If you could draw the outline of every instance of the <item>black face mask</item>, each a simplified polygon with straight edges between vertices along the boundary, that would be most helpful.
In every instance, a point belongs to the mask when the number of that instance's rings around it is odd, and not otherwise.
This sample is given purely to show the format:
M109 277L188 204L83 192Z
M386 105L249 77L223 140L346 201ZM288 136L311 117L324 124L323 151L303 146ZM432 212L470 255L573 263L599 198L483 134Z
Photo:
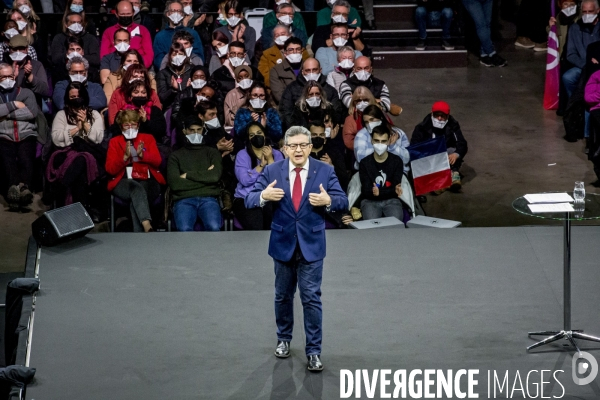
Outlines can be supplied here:
M319 149L324 146L325 142L325 138L319 137L315 137L311 139L313 146L314 147L312 148Z
M144 97L132 97L132 103L137 107L141 107L145 105L148 101L148 99L145 95Z
M118 24L121 26L126 27L132 24L133 22L133 16L128 16L130 17L118 17Z
M256 135L250 139L251 144L256 148L260 148L264 147L265 143L265 137L261 135Z
M69 104L71 108L76 109L82 108L84 106L84 102L82 98L74 98L69 100Z

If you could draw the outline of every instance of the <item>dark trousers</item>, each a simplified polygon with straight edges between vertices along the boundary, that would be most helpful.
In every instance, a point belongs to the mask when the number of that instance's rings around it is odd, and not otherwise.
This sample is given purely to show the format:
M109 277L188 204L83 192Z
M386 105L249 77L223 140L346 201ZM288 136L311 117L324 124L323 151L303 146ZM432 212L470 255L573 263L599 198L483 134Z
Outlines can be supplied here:
M6 173L9 186L17 185L23 183L31 187L32 181L37 142L36 137L31 137L19 142L13 142L8 140L0 139L0 159L2 163L3 169Z
M80 202L85 205L87 205L87 193L88 189L87 178L87 163L84 157L76 157L66 171L60 183L61 189L57 188L60 194L58 198L60 205L63 205L66 195L65 190L70 191L73 203ZM55 167L59 167L62 162L58 163L55 162Z
M516 20L517 37L527 37L536 43L547 43L548 34L546 30L550 16L550 2L543 0L522 0L517 13Z
M235 198L233 202L233 206L232 208L235 216L242 226L244 230L269 230L272 222L272 206L270 202L268 202L261 208L257 208L247 209L244 203L244 199L239 198Z
M130 202L130 209L134 232L143 232L144 230L141 223L146 220L151 221L150 205L155 201L160 194L160 185L156 180L152 179L138 181L124 178L116 185L113 191L115 196L123 200Z
M291 342L294 322L293 301L297 285L300 291L300 296L303 308L306 343L305 351L307 356L321 354L322 330L322 314L321 291L323 260L309 262L305 260L298 246L291 260L284 262L274 259L275 281L275 312L278 340Z

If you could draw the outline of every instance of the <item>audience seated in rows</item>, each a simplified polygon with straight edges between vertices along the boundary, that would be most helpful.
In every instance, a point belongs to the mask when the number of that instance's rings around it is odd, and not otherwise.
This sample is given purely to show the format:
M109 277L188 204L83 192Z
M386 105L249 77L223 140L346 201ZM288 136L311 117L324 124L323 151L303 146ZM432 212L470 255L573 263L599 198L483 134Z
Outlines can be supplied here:
M41 62L31 58L27 52L27 41L22 35L16 35L10 39L8 50L4 52L4 57L3 62L13 65L15 78L17 87L29 88L36 96L38 106L41 110L42 102L42 97L48 96L50 92L48 84L48 80L44 66Z
M261 38L263 49L268 49L276 38L274 28L276 25L281 25L288 29L288 36L292 36L299 38L302 42L302 46L305 47L308 40L308 36L303 18L301 14L296 12L291 2L281 2L276 5L276 9L264 16L261 34ZM286 41L283 39L280 44Z
M228 39L229 43L236 42L242 42L245 46L245 50L250 60L253 59L256 40L256 32L253 27L249 26L244 16L242 3L237 0L230 0L225 3L224 8L227 14L227 25L216 29L215 31L223 33Z
M245 95L243 103L236 112L233 126L236 135L245 140L244 134L248 131L248 125L254 122L263 126L262 131L272 144L278 145L283 136L282 125L278 112L273 106L268 92L265 86L260 82L254 82Z
M173 43L168 54L168 63L166 68L159 71L157 75L157 90L161 103L165 109L169 108L188 85L191 85L191 66L190 59L187 55L184 47L179 43Z
M326 82L340 93L340 85L347 80L352 74L355 61L355 50L348 46L343 46L337 49L337 64L333 68L333 69L327 76Z
M330 103L327 99L325 91L321 85L313 80L309 80L303 89L300 98L296 101L291 118L289 121L289 126L309 126L310 121L317 121L331 120L338 124L342 123L343 108L338 100Z
M194 66L197 65L204 65L203 61L198 55L193 53L194 37L186 30L177 30L173 36L172 40L172 44L177 43L181 45L185 52L185 54L189 59L190 64ZM169 65L168 53L163 59L160 66L160 70L166 69Z
M364 86L358 86L353 93L351 102L348 110L348 114L343 125L343 141L347 149L351 151L354 150L354 141L358 132L364 128L363 123L363 111L369 106L378 104L370 90Z
M117 23L107 28L102 35L101 44L100 57L106 56L112 53L116 50L116 43L115 32L122 29L128 31L130 35L129 42L129 47L137 51L143 57L145 67L150 69L154 56L154 50L152 46L152 36L146 27L138 23L134 22L134 12L133 5L128 1L119 1L116 6L116 11Z
M331 134L331 128L326 127L323 120L313 120L308 123L312 145L310 156L326 163L332 166L343 190L346 191L349 183L349 178L345 164L344 155L340 152L336 146L332 145L332 141L336 136Z
M248 66L242 65L235 68L234 70L236 82L236 87L228 92L225 98L224 105L225 118L224 122L226 127L232 127L234 124L235 117L238 110L246 101L247 95L253 83L253 79L252 69Z
M302 62L308 58L308 54L302 45L300 39L292 37L286 40L283 46L283 52L285 57L270 70L269 75L269 85L276 104L280 104L283 93L288 85L292 82L296 80L301 70Z
M244 43L237 41L229 43L228 50L228 58L224 61L222 66L215 71L211 76L215 80L220 83L220 91L223 98L227 95L227 93L236 87L236 82L234 69L242 65L247 65L251 69L253 80L264 82L264 80L258 69L251 65L250 66L246 60L246 49Z
M345 106L349 107L352 98L352 94L357 86L364 86L368 88L379 103L383 110L386 112L391 109L391 103L389 90L385 82L373 76L372 62L368 57L362 56L356 59L351 76L344 82L340 84L339 94L340 98Z
M90 97L90 107L95 110L100 111L107 107L106 97L102 87L100 84L94 82L88 81L89 62L86 58L79 56L74 56L67 62L68 80L63 80L56 83L52 97L54 106L59 110L63 109L64 105L64 95L67 87L70 82L81 82L86 88Z
M130 93L130 86L138 80L143 81L147 90L149 99L152 103L152 105L162 109L163 108L159 98L157 92L153 87L153 80L151 76L142 64L132 64L123 74L120 85L112 94L108 107L108 120L110 125L113 124L117 113L128 105L132 105L131 99L127 98L125 93Z
M285 51L285 46L288 40L293 37L288 27L281 25L276 25L273 29L273 34L274 38L272 46L267 48L263 52L258 64L258 68L264 78L266 86L270 86L270 71L278 65L282 64L287 54ZM308 52L305 51L301 40L297 38L301 49L303 49L301 59L303 60L309 57ZM297 58L297 56L293 56L292 58Z
M331 25L330 41L327 47L322 47L316 52L315 57L319 61L322 68L322 74L327 75L334 71L335 66L339 64L338 57L338 50L347 44L349 36L348 32L348 28L347 24L337 23ZM357 58L363 55L359 50L354 50L354 57Z
M360 37L361 29L358 25L357 27L355 20L349 20L351 7L347 0L337 0L333 6L330 15L330 20L328 24L318 25L314 32L311 47L314 54L318 52L320 48L329 46L332 42L331 35L332 32L331 27L332 24L344 24L348 25L348 32L349 36L348 41L348 46L352 47L357 50L362 51L365 47Z

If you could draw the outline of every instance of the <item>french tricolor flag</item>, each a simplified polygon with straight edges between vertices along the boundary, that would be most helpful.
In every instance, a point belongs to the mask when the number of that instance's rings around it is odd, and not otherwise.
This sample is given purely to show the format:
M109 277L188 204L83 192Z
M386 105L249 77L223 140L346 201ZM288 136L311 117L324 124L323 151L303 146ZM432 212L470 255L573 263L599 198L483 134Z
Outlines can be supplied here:
M414 186L416 195L422 195L430 192L447 188L451 186L451 172L447 152L445 137L441 136L424 142L413 145L408 148L411 160L411 169L413 174Z

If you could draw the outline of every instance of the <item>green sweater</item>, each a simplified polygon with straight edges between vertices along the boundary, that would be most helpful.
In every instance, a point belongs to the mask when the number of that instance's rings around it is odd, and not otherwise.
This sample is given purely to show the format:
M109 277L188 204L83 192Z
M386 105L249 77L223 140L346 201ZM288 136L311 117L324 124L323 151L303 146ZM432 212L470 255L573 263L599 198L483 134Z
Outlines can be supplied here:
M317 12L317 26L326 25L332 23L331 17L332 11L332 7L326 7ZM362 23L361 18L356 8L351 7L348 19L348 23L351 28L361 27ZM353 20L357 20L356 24L352 24Z
M172 196L174 201L192 197L209 197L220 196L220 188L218 183L221 177L222 171L222 158L220 153L217 149L203 145L195 145L187 144L186 146L173 152L168 160L167 169L167 182L171 190ZM207 169L212 165L215 165L211 170ZM180 178L185 173L187 178Z

